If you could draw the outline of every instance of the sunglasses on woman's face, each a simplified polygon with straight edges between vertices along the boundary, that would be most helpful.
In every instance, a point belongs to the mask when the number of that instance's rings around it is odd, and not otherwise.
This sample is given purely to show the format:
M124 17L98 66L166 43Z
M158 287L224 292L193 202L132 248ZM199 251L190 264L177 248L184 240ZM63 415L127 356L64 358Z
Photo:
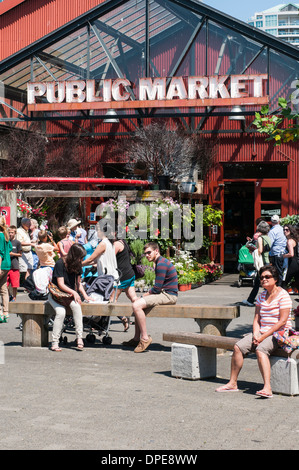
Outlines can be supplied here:
M263 275L265 276L261 276L260 279L261 281L265 279L268 280L274 277L271 275Z
M291 231L287 228L284 228L283 231Z

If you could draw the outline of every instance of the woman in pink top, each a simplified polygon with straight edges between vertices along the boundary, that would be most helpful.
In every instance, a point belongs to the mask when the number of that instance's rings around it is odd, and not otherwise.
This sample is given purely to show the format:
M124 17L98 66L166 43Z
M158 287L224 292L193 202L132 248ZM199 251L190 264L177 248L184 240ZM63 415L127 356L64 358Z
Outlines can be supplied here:
M253 322L253 332L247 335L235 344L231 365L231 373L230 380L227 384L216 389L217 392L233 392L238 391L237 383L237 379L243 365L244 356L250 352L256 352L259 368L263 378L264 386L262 390L256 392L257 395L266 398L272 398L272 392L270 382L271 369L269 357L279 346L272 333L280 331L287 331L292 327L290 314L292 309L292 302L288 293L283 289L277 285L279 277L277 269L273 266L265 266L260 269L259 274L262 287L265 289L258 297L256 304L255 316Z

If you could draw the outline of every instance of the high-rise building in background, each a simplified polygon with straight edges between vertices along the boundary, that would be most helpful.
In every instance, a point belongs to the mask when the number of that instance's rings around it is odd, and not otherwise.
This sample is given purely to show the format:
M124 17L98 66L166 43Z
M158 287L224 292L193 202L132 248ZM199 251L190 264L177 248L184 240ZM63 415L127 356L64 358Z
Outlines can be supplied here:
M287 3L283 4L280 4L266 10L260 12L256 12L248 21L249 24L288 42L299 47L299 3Z

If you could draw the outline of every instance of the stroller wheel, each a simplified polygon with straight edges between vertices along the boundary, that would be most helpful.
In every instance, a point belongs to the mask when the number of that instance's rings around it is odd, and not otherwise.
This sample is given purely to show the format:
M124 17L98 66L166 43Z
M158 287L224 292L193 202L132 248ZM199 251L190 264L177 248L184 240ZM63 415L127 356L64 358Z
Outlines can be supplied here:
M112 343L112 338L108 336L104 336L102 340L103 344L106 345L111 345Z
M67 344L68 340L67 336L62 337L61 335L59 342L59 343L63 343L65 346Z
M94 334L88 334L86 337L86 341L89 343L93 343L91 344L95 343L96 337Z

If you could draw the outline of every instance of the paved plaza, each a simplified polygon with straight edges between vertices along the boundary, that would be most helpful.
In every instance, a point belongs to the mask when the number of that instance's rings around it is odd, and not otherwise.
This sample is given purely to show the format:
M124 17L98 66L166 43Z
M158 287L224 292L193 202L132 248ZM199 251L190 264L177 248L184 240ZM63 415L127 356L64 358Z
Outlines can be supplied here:
M230 370L230 351L218 357L216 379L210 380L191 381L173 378L170 373L171 363L171 345L162 341L162 333L174 331L198 332L198 324L192 319L148 318L148 330L153 338L153 344L147 352L138 355L120 344L133 336L133 325L126 334L117 318L113 318L110 331L113 341L111 346L104 346L98 337L95 344L87 345L83 351L74 350L72 343L74 336L72 331L67 333L69 341L60 353L51 352L48 348L25 348L21 346L20 318L11 314L8 324L0 324L0 340L5 345L1 348L0 375L1 399L0 440L2 450L32 449L37 450L116 450L123 451L146 450L180 450L184 451L215 450L299 449L298 397L275 395L270 401L255 396L262 383L255 356L246 358L240 377L239 387L242 392L221 394L215 392L215 388L227 381ZM248 296L251 286L236 287L237 275L226 275L220 280L193 290L179 294L179 303L220 305L232 305ZM240 337L251 329L254 312L254 308L241 306L241 316L230 323L227 332L229 336ZM293 295L293 306L299 305ZM126 301L123 293L119 301ZM25 294L19 294L19 299Z

